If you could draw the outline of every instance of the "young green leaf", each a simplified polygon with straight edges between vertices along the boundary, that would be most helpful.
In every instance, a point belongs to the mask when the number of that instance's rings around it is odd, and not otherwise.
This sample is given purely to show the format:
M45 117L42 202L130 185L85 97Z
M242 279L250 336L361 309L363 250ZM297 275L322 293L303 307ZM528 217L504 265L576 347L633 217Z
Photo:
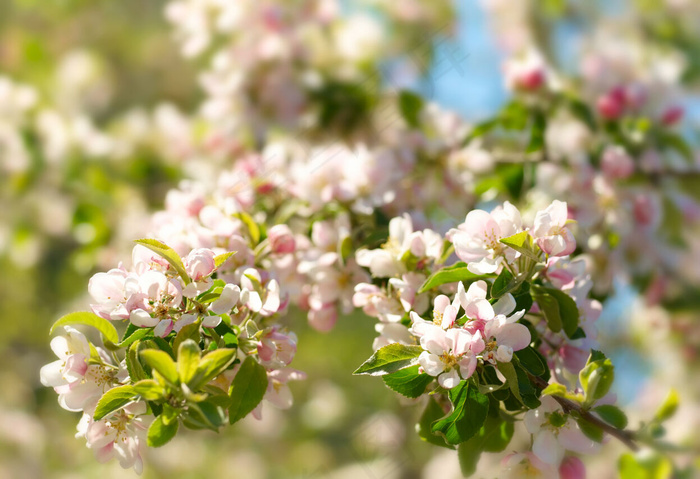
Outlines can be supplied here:
M233 380L229 393L231 399L231 403L229 407L229 424L233 424L247 415L260 403L267 389L268 382L267 374L265 368L261 365L252 357L247 357L241 366Z
M179 377L181 382L189 385L198 368L201 355L201 351L197 343L190 339L188 339L179 344L177 359L177 368Z
M614 405L601 405L596 407L592 411L594 412L603 420L609 424L619 429L623 429L628 425L628 420L624 412Z
M95 409L94 416L94 420L98 421L110 414L118 410L133 401L134 397L137 395L132 385L124 385L108 390L99 400Z
M488 412L489 401L486 396L478 392L478 388L468 379L449 391L449 396L453 406L453 411L447 416L432 424L431 431L442 435L449 444L455 445L466 441L477 433L484 423Z
M463 262L459 262L455 264L444 268L432 274L424 283L419 290L420 293L430 290L447 283L464 282L466 289L472 283L479 280L487 278L494 277L494 275L481 275L470 272L467 268L467 264Z
M365 374L365 375L378 376L393 373L399 370L417 363L418 357L423 350L420 346L405 345L397 343L393 343L379 349L352 374L358 375Z
M119 343L119 337L116 328L107 320L90 312L74 312L66 315L57 320L51 327L49 334L53 334L56 329L63 326L79 324L91 326L97 329L103 336L105 340L114 343Z
M679 396L676 390L672 389L656 413L654 419L659 422L665 421L669 419L674 415L677 410L679 403Z
M140 239L134 241L139 244L140 244L153 251L168 261L169 264L174 268L185 284L189 284L190 280L189 276L187 274L181 259L177 252L167 245L155 239Z
M160 447L168 443L177 433L179 424L178 421L172 421L166 425L163 420L163 416L158 416L151 424L148 430L147 437L147 444L151 447Z
M450 449L454 449L454 447L447 444L441 436L434 434L431 430L431 425L436 421L443 417L445 413L443 410L432 397L429 397L426 407L419 421L416 425L416 431L422 440L432 444Z
M399 109L403 118L410 127L417 128L420 126L420 114L423 107L423 101L422 97L408 90L402 90L399 94Z
M245 224L248 229L250 237L254 247L260 242L261 237L261 233L259 225L255 221L248 213L243 212L239 212L232 215L239 219Z
M547 323L549 329L554 332L559 332L562 328L562 321L559 310L559 305L554 297L540 290L540 288L536 288L534 291L534 299L537 303Z
M410 398L416 398L423 394L427 385L433 381L433 377L425 373L419 374L419 365L415 365L410 367L402 369L394 373L383 376L383 380L387 386L398 393Z
M458 445L458 458L461 472L463 477L470 477L476 470L481 454L483 450L479 442L478 438L474 437Z
M217 255L214 259L215 265L215 269L219 269L226 261L234 255L236 254L236 251L231 251L233 252L228 252Z
M163 351L154 349L146 349L140 351L140 355L149 367L161 374L162 377L170 383L175 385L179 383L179 377L176 364L172 359L169 354Z
M520 393L520 391L517 374L515 368L511 362L497 362L497 368L506 379L509 388L513 396L519 401L523 404L523 399Z
M165 394L165 389L159 383L154 380L150 379L145 379L135 383L133 386L135 392L144 399L148 401L156 401L162 398Z
M505 267L495 280L491 288L491 298L499 298L508 292L515 285L515 281L513 276Z
M199 362L199 365L193 377L188 381L188 385L194 390L198 390L224 371L236 358L236 349L218 349L204 355Z
M587 421L583 419L578 419L577 423L581 431L585 436L594 441L599 443L602 442L603 436L603 430Z
M528 231L524 231L505 238L500 239L500 242L519 252L523 255L532 259L538 263L540 260L539 256L541 251L534 241L532 237Z

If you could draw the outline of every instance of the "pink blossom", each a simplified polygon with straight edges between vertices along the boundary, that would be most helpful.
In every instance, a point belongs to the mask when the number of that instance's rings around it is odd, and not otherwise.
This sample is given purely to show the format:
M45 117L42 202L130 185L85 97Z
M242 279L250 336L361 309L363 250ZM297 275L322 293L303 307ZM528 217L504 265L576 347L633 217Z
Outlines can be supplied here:
M603 151L601 159L601 166L604 173L611 179L623 179L627 178L634 173L635 163L622 146L609 146Z
M293 253L296 248L296 242L293 234L290 228L286 225L279 224L272 227L268 230L268 238L272 252L278 254Z
M514 352L525 348L531 343L531 336L530 332L526 326L515 321L523 316L524 310L508 318L503 315L496 316L493 320L486 322L484 329L484 338L486 345L485 353L483 354L484 360L492 363L499 362L510 362Z
M586 479L586 469L584 463L578 457L572 456L568 456L564 458L564 459L559 468L560 479Z
M546 209L537 213L535 219L532 234L541 250L551 256L566 256L574 252L576 245L575 239L567 224L568 219L567 208L567 203L555 200Z
M468 213L464 223L457 228L449 231L446 238L453 242L455 247L455 252L459 258L468 263L468 270L476 274L484 274L496 272L503 260L503 255L509 255L509 260L514 257L515 251L500 243L500 239L516 234L522 229L520 213L511 203L505 202L503 206L499 206L490 213L482 210L474 210Z
M532 451L541 461L557 467L561 464L566 450L581 453L593 453L599 448L599 444L586 437L581 431L575 421L569 416L565 415L557 401L550 396L541 396L541 407L525 412L524 421L527 431L534 436Z
M476 357L484 348L484 343L479 331L474 335L462 329L450 329L446 331L435 325L429 325L420 339L421 346L424 350L419 357L419 363L424 371L431 376L437 376L439 384L446 389L450 389L456 386L463 379L467 379L473 374L478 362Z
M195 282L199 282L213 273L215 268L215 262L214 260L215 254L212 250L204 248L198 248L191 251L185 259L184 263L186 271L191 280Z
M261 337L257 349L261 364L270 369L280 368L290 364L296 352L296 339L294 335L286 335L279 332L274 327Z

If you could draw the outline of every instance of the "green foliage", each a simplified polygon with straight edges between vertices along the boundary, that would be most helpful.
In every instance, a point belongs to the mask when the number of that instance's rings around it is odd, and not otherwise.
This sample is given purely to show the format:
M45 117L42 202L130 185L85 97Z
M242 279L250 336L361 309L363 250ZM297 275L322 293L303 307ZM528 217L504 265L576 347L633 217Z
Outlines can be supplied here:
M136 243L144 246L156 253L168 261L169 264L174 268L185 284L190 283L190 279L187 274L181 259L177 252L167 245L155 239L140 239L135 241Z
M676 390L672 389L662 404L657 411L654 417L655 421L661 422L665 421L671 418L676 412L678 408L679 402L679 396Z
M403 118L410 127L417 128L420 126L420 116L423 106L423 101L422 97L412 92L403 89L399 94L399 109Z
M153 421L148 430L147 437L147 444L151 447L160 447L168 443L177 433L179 424L178 421L172 421L167 424L164 421L163 416L159 416Z
M534 242L533 238L528 231L524 231L505 238L500 239L500 242L519 252L523 255L539 263L541 250Z
M577 332L579 323L579 312L575 302L569 295L555 288L547 288L540 286L533 286L532 288L534 299L538 304L544 316L550 330L557 333L563 329L567 336L571 337Z
M432 424L431 431L442 436L448 444L455 445L466 441L476 434L484 423L488 412L489 402L487 397L479 392L472 380L465 380L449 391L449 396L453 406L452 413Z
M234 255L237 253L234 251L232 252L228 252L217 255L214 259L215 264L215 268L218 269L225 263Z
M243 362L234 378L229 391L229 396L231 400L229 408L229 423L234 424L252 411L262 400L268 385L268 380L265 368L261 365L252 357L247 357Z
M586 366L579 372L579 379L585 394L584 406L590 406L607 394L614 380L614 367L611 361L604 357L600 359L600 352L592 352Z
M179 384L179 376L176 363L172 360L171 356L165 352L157 349L146 349L141 351L140 352L140 356L146 363L149 367L156 371L167 381L173 385Z
M505 267L495 280L491 288L491 298L499 298L509 292L515 285L515 280L512 274L511 274Z
M423 350L420 346L405 345L397 343L393 343L379 349L352 374L363 375L379 376L393 373L399 370L413 365L417 363L418 357Z
M601 405L592 409L599 417L609 424L619 429L624 429L628 423L627 417L624 412L614 405Z
M95 328L101 333L105 341L115 343L119 343L119 337L116 328L107 320L90 312L74 312L63 316L51 326L49 334L53 334L56 329L63 326L74 325L87 325Z
M432 382L434 378L427 374L418 372L420 365L416 365L402 369L394 373L382 376L382 379L387 386L398 393L410 398L416 398L423 394L428 384Z
M96 406L94 414L94 420L97 421L120 409L133 401L134 398L137 394L133 386L129 385L123 385L109 390L101 397Z
M421 439L431 444L451 449L453 449L453 446L446 444L444 439L431 431L432 424L444 416L445 412L432 397L429 397L426 407L416 427L416 431Z
M418 292L421 293L435 288L444 284L459 282L463 282L466 288L472 283L476 281L492 277L494 275L481 275L470 272L467 268L467 264L463 262L458 262L458 263L441 269L429 276L421 287Z
M618 462L618 466L620 475L620 479L666 479L672 477L673 467L670 461L666 458L656 453L636 457L632 454L626 453L621 456Z

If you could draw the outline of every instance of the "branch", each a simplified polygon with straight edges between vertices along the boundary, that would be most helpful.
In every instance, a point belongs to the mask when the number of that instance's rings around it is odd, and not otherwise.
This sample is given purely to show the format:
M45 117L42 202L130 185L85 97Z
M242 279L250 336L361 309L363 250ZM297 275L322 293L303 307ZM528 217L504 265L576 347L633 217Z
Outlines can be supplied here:
M551 395L561 406L566 413L573 411L577 412L581 418L601 429L605 432L616 438L633 451L638 451L639 447L634 440L634 436L632 432L627 430L617 428L603 421L577 403L568 399L559 396ZM540 378L532 375L528 373L530 380L539 388L543 389L547 387L548 383Z

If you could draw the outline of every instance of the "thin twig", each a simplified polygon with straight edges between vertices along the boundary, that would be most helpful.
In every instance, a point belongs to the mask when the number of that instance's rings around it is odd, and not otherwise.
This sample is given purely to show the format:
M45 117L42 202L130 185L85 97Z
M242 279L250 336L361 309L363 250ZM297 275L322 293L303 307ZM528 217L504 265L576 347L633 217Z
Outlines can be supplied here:
M615 428L614 426L606 423L594 415L589 411L584 409L577 403L568 399L559 396L551 395L561 406L566 413L573 411L577 412L581 418L603 430L620 441L633 451L639 451L639 446L635 443L633 433L627 430ZM538 387L543 389L547 387L548 383L539 377L528 374L532 382Z

